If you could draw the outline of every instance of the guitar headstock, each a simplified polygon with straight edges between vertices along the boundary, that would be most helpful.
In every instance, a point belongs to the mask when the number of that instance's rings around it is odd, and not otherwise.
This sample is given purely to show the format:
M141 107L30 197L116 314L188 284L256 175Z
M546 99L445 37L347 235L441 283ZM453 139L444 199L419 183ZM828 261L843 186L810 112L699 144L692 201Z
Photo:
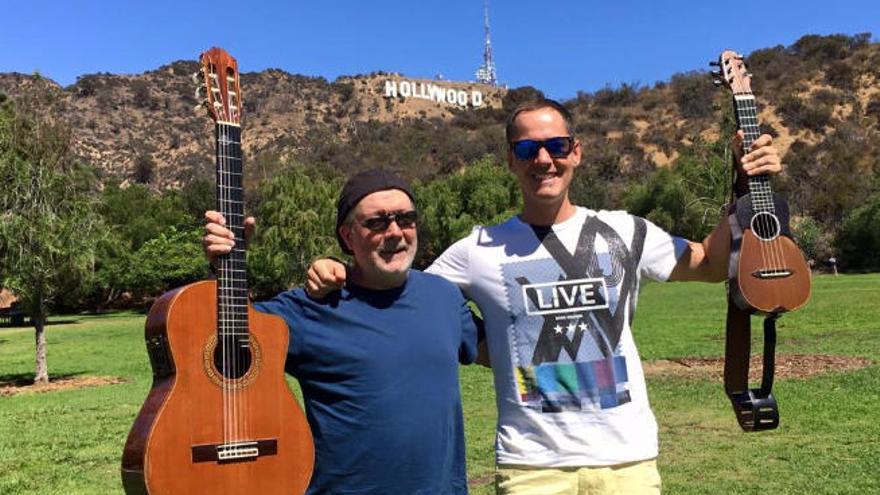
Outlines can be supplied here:
M200 71L193 76L198 86L196 91L197 99L200 99L198 88L205 89L204 104L207 108L210 116L216 122L228 123L240 125L242 104L237 61L222 48L214 47L200 55ZM198 80L201 75L201 81Z
M710 62L711 65L719 68L711 72L716 85L723 85L729 88L735 94L751 94L752 92L750 85L752 74L747 71L743 56L732 50L726 50L721 53L717 62Z

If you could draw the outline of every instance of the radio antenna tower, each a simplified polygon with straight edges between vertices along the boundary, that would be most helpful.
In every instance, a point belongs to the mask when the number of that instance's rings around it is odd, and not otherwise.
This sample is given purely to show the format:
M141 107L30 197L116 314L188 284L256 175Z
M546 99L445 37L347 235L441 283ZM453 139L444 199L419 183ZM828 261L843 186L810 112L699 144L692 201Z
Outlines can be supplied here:
M492 51L490 36L490 32L488 8L488 0L485 0L484 7L484 19L485 41L483 55L483 63L475 73L477 82L493 86L498 85Z

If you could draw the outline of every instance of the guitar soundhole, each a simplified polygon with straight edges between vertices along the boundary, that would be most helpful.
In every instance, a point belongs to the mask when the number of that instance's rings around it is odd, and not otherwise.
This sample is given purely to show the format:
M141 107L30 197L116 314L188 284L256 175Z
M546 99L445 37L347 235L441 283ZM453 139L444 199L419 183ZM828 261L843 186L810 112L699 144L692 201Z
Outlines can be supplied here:
M252 356L250 348L249 339L247 336L228 336L220 339L219 343L214 350L214 364L218 372L224 377L228 379L238 379L242 377L249 371L252 361Z
M780 224L778 218L773 214L766 212L761 212L752 217L751 224L751 230L758 238L764 241L769 241L774 239L780 234Z

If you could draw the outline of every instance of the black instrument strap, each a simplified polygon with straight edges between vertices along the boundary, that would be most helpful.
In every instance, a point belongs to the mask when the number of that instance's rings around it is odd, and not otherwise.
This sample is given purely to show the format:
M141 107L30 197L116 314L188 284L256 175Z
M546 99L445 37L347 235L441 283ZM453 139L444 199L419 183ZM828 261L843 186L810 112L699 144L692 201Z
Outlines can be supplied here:
M760 388L750 390L748 382L751 340L751 311L740 308L731 295L732 289L728 287L728 307L726 323L724 378L725 391L730 399L739 425L744 431L760 431L778 428L779 418L777 403L771 392L774 378L776 337L776 320L781 315L773 313L767 315L764 320L764 348L762 370L762 380ZM731 207L728 216L732 239L730 269L731 277L729 283L736 283L735 275L742 235L735 208Z

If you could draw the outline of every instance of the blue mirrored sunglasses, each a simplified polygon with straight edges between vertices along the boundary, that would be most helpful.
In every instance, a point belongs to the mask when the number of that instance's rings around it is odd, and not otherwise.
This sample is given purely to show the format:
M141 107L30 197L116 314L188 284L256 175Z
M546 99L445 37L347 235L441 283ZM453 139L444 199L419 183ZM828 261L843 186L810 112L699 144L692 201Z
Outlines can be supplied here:
M520 160L532 160L538 155L539 151L542 147L547 150L550 156L554 158L564 158L572 151L574 143L574 139L568 135L564 137L556 137L545 140L534 140L526 139L510 143L511 148L516 158Z

